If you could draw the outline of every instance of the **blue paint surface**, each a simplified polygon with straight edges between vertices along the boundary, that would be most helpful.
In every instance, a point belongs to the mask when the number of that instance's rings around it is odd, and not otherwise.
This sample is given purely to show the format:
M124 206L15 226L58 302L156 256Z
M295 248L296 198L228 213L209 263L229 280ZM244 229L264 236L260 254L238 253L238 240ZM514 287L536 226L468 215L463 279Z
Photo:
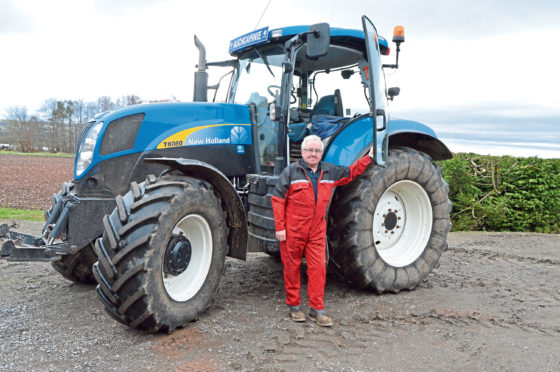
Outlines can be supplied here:
M209 125L224 124L250 124L251 120L248 106L243 105L219 103L198 103L162 103L134 105L99 115L95 120L104 122L96 144L90 169L101 161L121 156L139 152L155 150L163 140L176 133L187 129ZM143 113L145 117L139 129L133 148L103 156L99 156L99 150L105 130L112 121L123 117ZM251 125L225 125L201 129L188 137L194 140L202 140L202 143L194 143L190 145L222 145L225 143L207 141L206 138L229 138L232 146L252 144ZM89 170L85 170L80 177L74 175L77 180Z
M357 159L367 153L373 142L372 123L371 117L367 116L357 121L342 129L335 137L328 147L323 160L339 165L349 166ZM388 121L389 136L403 132L422 133L437 138L436 133L429 127L419 122L408 120L393 118Z
M286 27L279 29L270 30L268 33L269 35L279 37L290 37L302 33L309 31L309 25L301 25L297 26L292 26ZM336 37L345 36L363 40L365 44L365 38L363 30L350 29L331 27L330 30L330 37ZM386 39L378 34L378 42L382 47L387 48L389 47ZM230 50L230 53L236 54L246 48L238 48L234 50ZM250 44L253 45L266 42L269 39L263 40L256 43Z

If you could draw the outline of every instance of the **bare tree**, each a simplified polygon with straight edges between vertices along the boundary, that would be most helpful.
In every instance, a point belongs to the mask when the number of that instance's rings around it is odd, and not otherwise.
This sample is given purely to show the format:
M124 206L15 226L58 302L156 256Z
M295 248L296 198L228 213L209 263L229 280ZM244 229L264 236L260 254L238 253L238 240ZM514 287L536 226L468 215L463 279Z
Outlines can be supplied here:
M74 107L73 101L68 101L46 100L41 109L47 122L47 129L46 138L47 146L51 152L72 152L74 142L72 133L74 129L72 126L73 121Z
M98 107L97 103L93 102L87 102L86 105L86 116L88 120L93 118L99 111L98 112Z
M21 151L34 151L41 148L46 148L52 152L73 152L79 139L81 132L87 125L87 121L99 113L113 110L125 106L140 104L144 101L138 95L130 94L113 101L110 96L100 96L96 102L86 102L82 99L76 100L58 100L51 98L45 100L38 112L39 116L28 118L26 107L13 107L8 109L6 115L7 127L5 138L11 143L16 144ZM158 101L160 102L175 101L175 97Z
M27 113L27 110L25 106L17 106L13 107L9 107L6 111L5 119L8 124L8 137L11 143L17 146L17 149L22 152L31 152L36 150L38 146L37 141L41 129L36 120L31 120Z
M116 104L112 101L111 97L107 96L103 96L98 98L97 104L98 108L98 112L101 112L110 111L116 108Z
M133 94L129 95L124 95L116 100L115 102L115 106L117 107L121 107L134 105L139 104L143 102L141 98L140 97Z
M168 102L176 102L178 101L176 97L174 96L170 96L169 98L153 100L148 101L151 103Z
M131 95L127 95L126 98L126 106L139 104L143 102L141 98L140 97L133 94Z
M74 126L75 120L74 122L75 105L74 101L68 100L63 102L64 118L64 130L63 141L61 145L62 151L68 153L73 151L76 140L74 138L73 133L75 129Z

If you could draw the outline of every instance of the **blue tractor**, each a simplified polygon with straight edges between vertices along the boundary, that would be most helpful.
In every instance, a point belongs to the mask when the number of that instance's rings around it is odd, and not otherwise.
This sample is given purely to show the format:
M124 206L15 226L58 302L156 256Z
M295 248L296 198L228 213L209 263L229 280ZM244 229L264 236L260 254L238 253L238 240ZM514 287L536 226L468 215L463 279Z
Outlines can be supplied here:
M429 127L417 122L390 118L387 103L400 93L398 88L385 88L384 69L397 68L399 48L404 39L403 27L396 26L393 40L397 47L395 64L382 64L381 57L389 54L389 45L364 15L361 30L330 28L328 24L255 30L230 42L231 61L206 62L204 45L195 37L200 56L195 78L194 103L164 103L136 105L97 115L82 133L76 153L74 176L53 199L41 237L35 237L0 228L4 241L1 254L12 260L52 260L54 268L71 281L97 284L97 292L110 316L131 327L151 332L170 331L193 320L210 305L224 270L226 256L245 260L247 250L278 254L270 196L283 167L301 158L301 142L306 133L318 134L325 144L323 160L348 166L374 146L376 159L366 172L352 183L335 191L327 214L329 267L360 287L383 293L415 288L437 266L451 226L447 184L434 160L450 159L452 154ZM227 68L230 80L224 103L207 102L208 90L221 91L225 84L208 86L208 66Z

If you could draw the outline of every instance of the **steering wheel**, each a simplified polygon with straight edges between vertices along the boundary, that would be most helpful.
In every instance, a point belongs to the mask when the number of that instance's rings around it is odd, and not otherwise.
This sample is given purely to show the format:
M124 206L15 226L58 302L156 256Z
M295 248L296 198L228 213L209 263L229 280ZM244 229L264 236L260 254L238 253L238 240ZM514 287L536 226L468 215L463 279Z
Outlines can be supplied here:
M277 99L277 95L275 91L273 91L273 89L277 90L281 90L281 87L277 85L269 85L267 89L268 93L275 99Z

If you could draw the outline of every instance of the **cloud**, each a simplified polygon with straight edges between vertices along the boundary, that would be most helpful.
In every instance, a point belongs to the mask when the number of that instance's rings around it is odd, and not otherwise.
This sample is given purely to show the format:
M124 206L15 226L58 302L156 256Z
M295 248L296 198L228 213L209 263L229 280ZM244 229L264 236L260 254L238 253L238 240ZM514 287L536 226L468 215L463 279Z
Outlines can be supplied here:
M415 109L394 111L394 116L420 121L432 127L440 137L455 141L476 141L501 143L506 142L511 143L518 142L523 143L560 144L560 108L497 102L489 102L475 105L434 107L423 109Z
M15 33L20 33L32 31L34 28L33 24L30 20L20 8L16 6L16 2L11 0L0 0L0 34Z
M434 106L424 108L412 108L404 110L393 110L392 114L393 118L404 118L421 122L431 127L452 152L471 152L482 154L522 156L538 156L544 158L560 158L560 107L529 105L531 104L517 104L510 102L487 102L478 104L460 105Z
M524 0L495 0L483 1L461 0L428 0L424 1L410 0L401 0L392 3L383 9L381 17L390 17L414 28L415 34L421 34L425 36L439 35L454 38L475 38L487 36L491 34L500 34L514 32L533 27L556 27L560 16L560 2L555 1L537 0L531 2Z
M117 1L111 0L93 0L94 9L98 12L102 14L114 16L120 16L125 14L131 11L136 11L140 10L165 3L165 0L121 0Z

